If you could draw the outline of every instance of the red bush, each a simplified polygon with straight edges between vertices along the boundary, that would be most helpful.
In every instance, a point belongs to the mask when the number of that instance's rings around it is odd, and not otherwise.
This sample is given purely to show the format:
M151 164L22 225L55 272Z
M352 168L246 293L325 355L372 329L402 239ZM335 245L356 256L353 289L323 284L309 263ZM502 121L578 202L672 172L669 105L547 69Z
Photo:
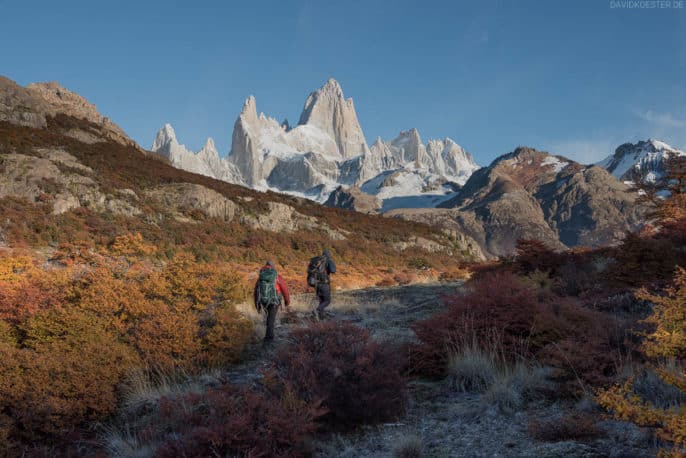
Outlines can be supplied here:
M314 420L323 412L316 403L308 403L298 399L290 389L283 387L279 393L262 393L226 385L200 395L192 394L179 399L162 399L159 406L160 412L156 431L147 430L147 436L164 435L166 431L174 431L172 436L164 438L156 453L157 457L197 457L220 456L279 457L300 457L309 453L307 438L318 428Z
M416 323L413 327L421 343L410 350L412 371L429 376L442 376L446 374L449 351L476 340L481 348L498 350L507 359L513 360L523 356L554 368L558 379L568 393L578 392L584 385L603 386L610 382L617 369L619 352L626 354L625 339L629 334L624 323L599 312L584 308L577 299L550 295L542 302L536 289L522 279L508 272L484 274L471 284L466 295L448 298L449 310L427 320Z
M431 376L439 376L445 374L448 352L448 348L458 347L465 338L470 339L474 337L486 348L491 348L493 339L498 339L502 345L505 356L514 357L526 349L526 343L535 327L536 318L543 313L543 309L538 302L534 288L510 272L498 272L485 275L473 282L467 294L447 299L448 311L416 323L413 328L421 343L412 353L412 370Z
M324 323L293 331L291 338L291 343L278 351L274 369L268 378L285 380L294 387L302 398L308 401L320 400L328 412L322 419L330 428L345 429L357 426L362 423L373 423L395 419L403 413L406 396L405 381L400 372L401 366L400 352L392 346L379 344L373 340L367 330L345 323Z

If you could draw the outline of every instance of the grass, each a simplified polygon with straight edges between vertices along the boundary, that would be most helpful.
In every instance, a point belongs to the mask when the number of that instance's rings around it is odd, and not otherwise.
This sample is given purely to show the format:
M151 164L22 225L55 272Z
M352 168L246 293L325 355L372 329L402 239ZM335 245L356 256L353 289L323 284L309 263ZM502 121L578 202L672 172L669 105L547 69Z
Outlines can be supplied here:
M527 405L533 402L542 400L552 394L555 386L550 379L551 369L542 367L532 362L519 361L514 364L507 362L501 345L497 339L493 339L489 348L485 348L479 344L476 336L459 339L462 343L455 348L449 351L448 362L448 379L452 388L461 392L471 392L482 393L482 404L486 407L494 407L502 413L510 414L522 409Z
M190 375L183 371L169 372L150 371L141 369L131 372L122 385L122 395L120 409L121 413L135 415L140 409L157 403L163 397L175 397L192 393L202 393L210 386L219 384L221 377L221 370L214 370L198 375Z

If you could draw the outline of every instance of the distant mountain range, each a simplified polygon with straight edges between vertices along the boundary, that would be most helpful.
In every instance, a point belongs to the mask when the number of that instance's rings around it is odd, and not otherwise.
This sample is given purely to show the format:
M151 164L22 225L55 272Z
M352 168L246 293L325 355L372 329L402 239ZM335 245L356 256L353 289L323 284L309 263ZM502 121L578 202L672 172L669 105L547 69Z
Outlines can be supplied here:
M424 206L432 206L454 195L455 190L478 168L471 155L451 139L429 140L425 145L416 129L402 131L397 138L385 143L378 137L370 149L358 120L352 99L346 99L337 80L331 79L307 97L298 123L295 127L257 112L255 97L250 96L245 102L235 123L232 138L232 149L226 159L220 159L210 138L201 152L193 152L178 143L172 127L167 124L158 132L151 149L169 159L173 166L261 190L267 189L306 197L321 202L325 202L338 186L356 186L386 202L403 197L428 197L419 203Z
M626 231L638 228L642 223L642 208L636 204L636 192L631 190L631 183L640 180L654 180L665 171L664 161L670 154L685 155L682 151L654 139L620 146L612 155L595 165L582 165L566 158L523 146L493 161L489 166L480 168L469 153L449 138L424 142L416 128L403 131L392 141L378 139L369 148L351 99L345 99L340 85L332 79L307 97L297 126L258 114L254 97L246 100L235 123L230 154L223 158L210 138L199 152L190 151L178 141L172 125L167 124L156 134L152 147L153 153L177 168L262 191L269 190L306 198L331 206L413 220L439 227L468 244L474 243L487 256L510 255L519 238L536 238L555 248L604 245L619 240ZM102 142L103 138L144 151L116 125L80 96L54 83L41 83L22 87L5 78L0 78L0 121L44 129L50 119L53 124L63 115L88 120L88 128L73 128L68 122L62 133L85 143ZM66 199L59 204L66 209L79 204L78 199ZM111 198L102 205L120 204Z
M440 204L441 208L425 209L403 209L391 211L387 215L423 222L467 235L475 240L487 255L500 256L512 254L518 239L537 239L556 249L578 246L601 246L618 242L627 231L635 229L642 223L642 210L636 203L637 194L602 168L597 166L586 166L562 157L520 146L512 153L499 157L490 165L475 171L456 197Z

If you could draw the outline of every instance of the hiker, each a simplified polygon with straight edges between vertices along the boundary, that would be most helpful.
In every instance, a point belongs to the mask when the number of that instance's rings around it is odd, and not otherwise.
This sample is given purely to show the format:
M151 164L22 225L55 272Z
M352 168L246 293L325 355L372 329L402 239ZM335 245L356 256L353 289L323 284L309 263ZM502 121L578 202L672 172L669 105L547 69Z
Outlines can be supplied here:
M263 309L266 313L266 331L264 339L265 344L271 343L274 339L274 327L277 312L282 300L282 298L287 309L290 305L290 297L287 285L283 278L276 270L275 265L272 261L267 261L265 265L260 269L254 290L254 303L256 308L260 313Z
M308 285L314 287L316 295L319 301L319 304L315 312L316 316L320 320L324 318L324 310L331 302L330 274L336 273L336 266L328 249L325 249L321 255L311 259L308 268L308 277L307 279Z

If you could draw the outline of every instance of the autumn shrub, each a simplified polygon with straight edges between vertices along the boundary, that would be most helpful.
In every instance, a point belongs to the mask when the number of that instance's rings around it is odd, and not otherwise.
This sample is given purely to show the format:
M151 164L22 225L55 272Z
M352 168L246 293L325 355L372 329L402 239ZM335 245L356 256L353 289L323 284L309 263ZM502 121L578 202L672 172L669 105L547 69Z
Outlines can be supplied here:
M397 284L401 285L405 285L410 283L411 281L411 277L408 273L404 272L397 272L393 277L393 279Z
M285 381L293 387L301 398L309 402L320 400L327 412L321 419L328 427L334 429L349 429L365 423L374 423L395 419L404 412L406 393L405 381L400 372L401 364L398 350L389 344L383 345L374 341L368 331L350 324L331 322L316 324L292 332L289 344L278 350L271 378Z
M417 322L413 327L420 342L411 349L411 371L430 376L446 376L451 368L451 358L473 348L488 353L497 344L499 358L506 362L514 363L521 360L534 361L554 369L553 379L562 384L561 393L577 394L592 386L606 386L612 382L622 355L631 351L624 339L629 333L624 323L617 319L586 308L575 298L558 296L547 286L549 279L537 280L540 271L534 271L534 277L519 277L507 271L481 275L468 284L465 294L447 298L448 310L424 321Z
M317 403L306 402L298 398L294 390L282 385L279 392L257 391L225 385L202 394L193 394L180 398L163 399L160 403L156 430L150 429L145 433L161 442L154 455L161 457L253 456L276 457L301 457L309 454L309 438L318 428L316 421L323 411Z
M239 360L242 352L250 340L253 334L253 326L251 321L238 313L233 305L229 304L213 310L211 321L202 340L204 361L202 366L211 367L222 367Z
M542 310L538 302L535 289L513 274L506 272L498 272L493 274L485 275L470 283L466 295L447 298L448 310L426 320L415 323L413 328L421 343L413 350L411 363L414 371L428 375L437 376L445 375L448 361L448 349L460 349L461 344L465 342L464 336L474 335L480 348L489 348L493 339L499 339L505 358L513 359L526 350L526 342L534 328L538 312Z
M672 276L676 265L683 261L678 258L679 248L670 239L658 237L644 237L638 234L630 233L616 249L614 255L615 261L604 274L607 282L611 285L633 288L639 286L645 286L657 283L667 283Z
M117 402L116 387L124 373L139 363L134 350L122 343L98 321L98 317L68 309L55 308L37 313L20 326L20 332L24 336L21 348L5 344L4 351L11 353L7 358L3 358L0 387L3 410L9 413L14 422L14 435L26 438L39 438L48 435L64 435L79 428L85 421L101 419L112 412Z
M202 264L187 256L180 256L164 267L157 267L146 260L138 259L140 251L136 248L123 263L120 254L113 258L95 252L88 265L64 263L58 268L40 265L33 259L14 255L0 256L0 383L0 410L9 420L3 416L1 435L14 444L59 442L82 430L89 422L102 420L113 412L119 400L117 387L127 373L132 369L199 371L209 366L222 366L238 360L252 333L252 325L233 306L245 293L240 278L225 264Z
M656 396L655 382L651 384L653 388L647 393L640 373L632 374L624 381L599 392L598 403L612 412L616 418L631 421L639 425L655 428L657 437L670 444L662 453L677 455L686 453L686 409L681 402L667 403L661 402L666 398L681 400L686 394L686 341L684 337L686 332L686 270L678 268L672 284L660 294L652 294L645 290L640 291L639 296L653 303L653 313L644 321L652 327L646 334L640 349L648 359L648 369L658 376L662 384L670 385L679 392L668 396ZM664 386L660 391L665 392Z

